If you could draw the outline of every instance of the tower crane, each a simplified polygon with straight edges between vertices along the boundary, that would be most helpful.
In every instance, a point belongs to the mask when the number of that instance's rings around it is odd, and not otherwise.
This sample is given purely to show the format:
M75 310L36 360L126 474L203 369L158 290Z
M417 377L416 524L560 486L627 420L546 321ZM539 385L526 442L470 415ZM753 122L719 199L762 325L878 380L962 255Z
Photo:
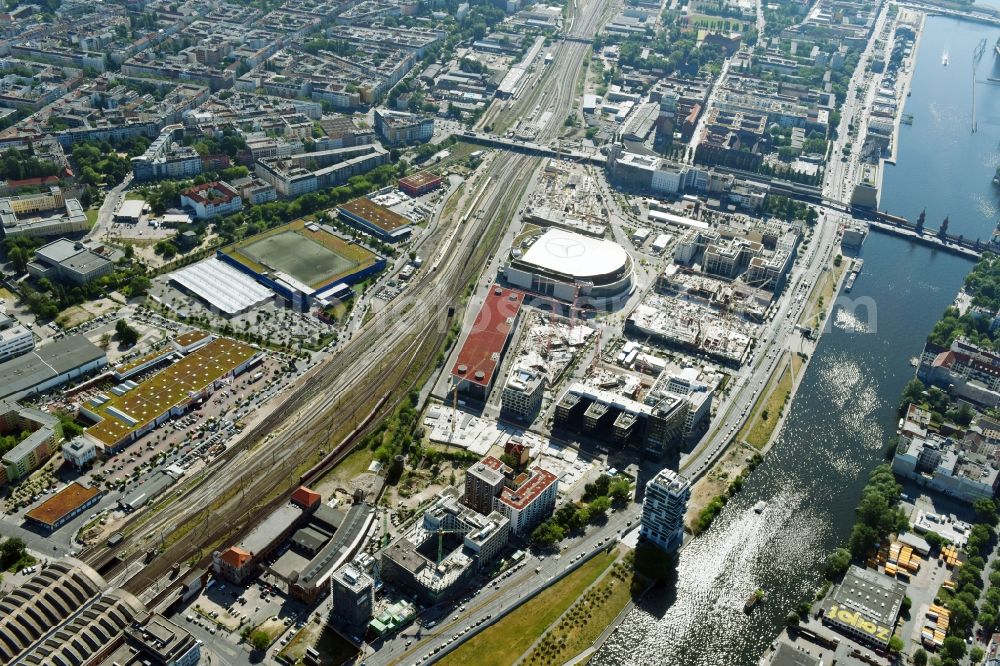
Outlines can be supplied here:
M436 535L438 539L437 556L435 564L440 564L444 557L443 554L443 538L445 534L465 534L468 530L439 528L434 530L429 530L431 534Z

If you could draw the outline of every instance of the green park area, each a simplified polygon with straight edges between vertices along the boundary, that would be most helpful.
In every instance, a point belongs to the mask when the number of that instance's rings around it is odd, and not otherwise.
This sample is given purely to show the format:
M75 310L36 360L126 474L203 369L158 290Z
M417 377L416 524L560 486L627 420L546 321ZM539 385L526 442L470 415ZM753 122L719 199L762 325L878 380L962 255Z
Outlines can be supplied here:
M750 417L744 425L739 435L739 439L744 440L755 448L761 450L769 443L791 394L794 379L803 362L797 355L790 355L785 353L780 363L781 371L779 375L772 376L765 390L756 403Z
M578 599L581 595L617 558L617 551L600 553L582 565L575 571L542 592L491 626L467 641L460 647L440 660L441 666L508 666L516 662L532 645L535 640Z
M564 663L590 647L606 628L610 626L618 615L632 599L633 568L631 554L614 564L608 572L592 587L586 591L548 631L525 658L523 663L529 666Z

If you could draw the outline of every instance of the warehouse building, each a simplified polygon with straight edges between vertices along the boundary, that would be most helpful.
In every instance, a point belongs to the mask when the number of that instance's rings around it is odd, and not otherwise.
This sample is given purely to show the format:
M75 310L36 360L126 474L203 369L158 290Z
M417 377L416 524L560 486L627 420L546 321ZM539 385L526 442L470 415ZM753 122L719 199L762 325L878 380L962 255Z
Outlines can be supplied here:
M72 335L39 347L32 351L0 364L0 374L5 380L0 387L0 398L10 398L18 399L38 394L76 378L80 378L91 372L107 365L106 353L82 335Z
M495 381L497 370L508 347L519 318L524 297L522 292L503 288L494 285L486 297L472 327L467 335L451 373L455 390L485 402Z
M613 242L587 236L557 228L550 228L539 235L523 240L519 247L512 248L512 257L505 270L506 279L511 285L579 306L587 306L600 309L609 309L630 294L634 286L633 277L634 270L631 258L625 250Z
M107 583L97 572L82 562L68 557L44 563L39 572L20 585L13 587L0 597L0 663L10 664L17 660L21 663L38 664L46 657L46 664L84 664L95 656L123 630L147 612L142 603L132 595L121 590L105 591Z
M359 197L339 207L338 212L340 217L353 226L386 242L398 242L408 237L412 231L412 221L388 208L376 203L365 197Z
M876 571L851 565L842 582L826 600L823 604L823 624L832 627L856 640L883 650L887 648L897 620L906 591L905 585Z
M36 250L34 260L27 265L28 273L34 277L80 285L86 284L113 272L114 266L113 262L87 248L81 243L62 238L52 242Z
M6 483L12 483L24 478L48 460L54 451L59 436L57 432L59 419L48 413L35 409L23 407L9 400L0 400L0 434L9 435L29 434L12 448L0 457L0 486Z
M234 583L241 584L259 573L261 564L286 539L299 527L306 515L306 509L289 501L273 511L250 531L239 543L224 550L213 552L213 569L216 575Z
M259 283L252 277L216 257L212 257L177 270L169 274L170 281L186 292L194 295L204 302L215 311L227 317L232 317L246 312L274 298L274 292Z
M264 355L251 346L225 338L217 338L139 384L127 379L109 391L111 395L100 393L87 400L79 411L96 423L84 432L105 455L115 453L173 416L180 416L192 405L206 398L228 379L244 372L262 359Z
M50 533L56 530L92 506L98 503L105 493L97 488L84 486L77 482L72 482L48 499L26 513L26 521L37 525Z
M339 566L348 561L356 554L374 518L373 506L365 502L357 501L344 512L336 511L340 519L332 535L322 546L317 549L312 557L301 569L290 587L291 596L306 603L313 603L327 587L330 577ZM325 507L321 507L317 514Z
M399 189L410 196L415 197L420 196L436 189L442 185L442 178L427 171L421 171L416 173L400 178L398 182Z

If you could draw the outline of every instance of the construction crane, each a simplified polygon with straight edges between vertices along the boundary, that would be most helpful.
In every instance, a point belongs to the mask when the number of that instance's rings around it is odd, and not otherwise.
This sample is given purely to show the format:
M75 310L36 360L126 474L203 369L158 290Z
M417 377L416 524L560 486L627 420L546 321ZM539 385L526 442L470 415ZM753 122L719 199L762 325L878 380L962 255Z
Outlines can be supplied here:
M976 109L976 69L984 53L988 41L984 37L978 43L974 51L972 65L972 133L977 132Z
M441 528L434 530L430 530L431 534L437 535L438 541L437 557L435 563L438 564L444 559L443 552L443 538L445 534L465 534L468 530L454 529L448 529Z

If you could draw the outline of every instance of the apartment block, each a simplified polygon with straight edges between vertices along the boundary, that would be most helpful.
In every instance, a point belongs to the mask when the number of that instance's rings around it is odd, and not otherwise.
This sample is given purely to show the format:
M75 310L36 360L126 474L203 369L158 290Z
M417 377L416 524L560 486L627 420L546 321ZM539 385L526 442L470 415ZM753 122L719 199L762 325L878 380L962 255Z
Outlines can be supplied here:
M691 491L689 481L673 470L663 469L647 483L643 503L640 532L640 538L656 545L668 553L674 552L682 545L684 530L684 518Z
M429 117L422 117L415 114L381 109L375 109L375 130L379 137L388 145L402 145L416 143L423 143L432 139L434 128L434 119Z
M6 314L0 312L0 363L7 360L34 350L34 337L30 330Z

